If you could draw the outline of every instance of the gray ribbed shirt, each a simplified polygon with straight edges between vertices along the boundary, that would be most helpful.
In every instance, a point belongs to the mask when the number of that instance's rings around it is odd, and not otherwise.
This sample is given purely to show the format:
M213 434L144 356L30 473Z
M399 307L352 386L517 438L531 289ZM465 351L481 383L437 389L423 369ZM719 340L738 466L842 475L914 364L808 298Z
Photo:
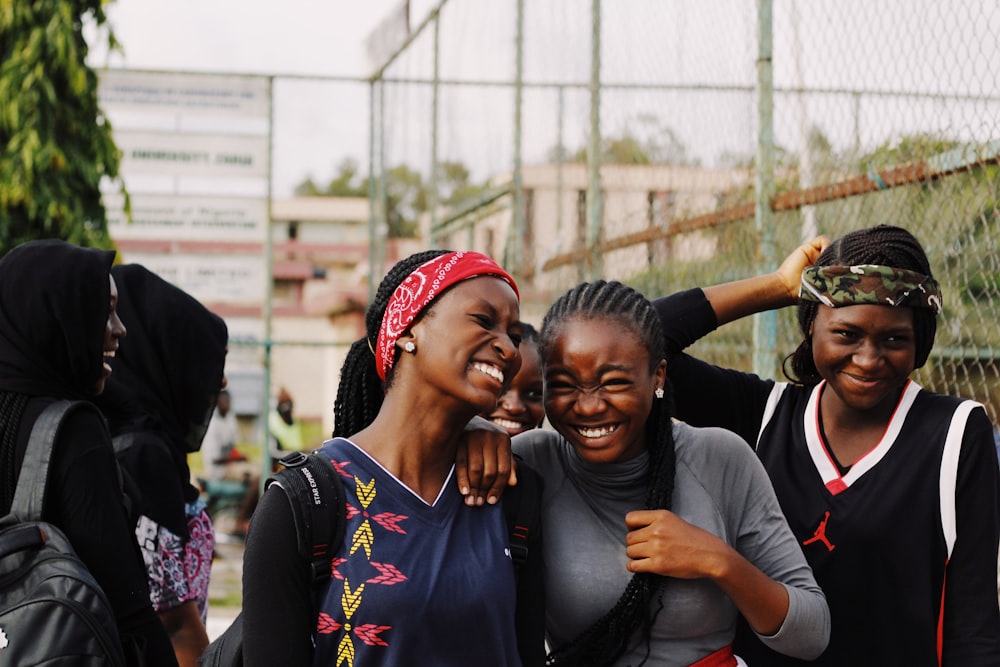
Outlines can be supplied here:
M514 451L545 478L542 515L546 569L546 629L549 645L556 648L572 639L614 606L632 576L627 570L625 513L644 507L647 454L623 463L594 465L582 460L563 437L550 430L536 429L514 438ZM785 585L791 602L787 616L778 633L761 639L776 651L807 659L819 655L828 641L830 622L826 600L782 514L766 473L753 451L735 434L718 428L695 428L675 421L676 472L671 510L683 519L722 538L766 574ZM712 581L669 579L663 589L663 608L656 618L648 664L687 666L733 641L738 610ZM646 653L637 636L616 665L636 665Z

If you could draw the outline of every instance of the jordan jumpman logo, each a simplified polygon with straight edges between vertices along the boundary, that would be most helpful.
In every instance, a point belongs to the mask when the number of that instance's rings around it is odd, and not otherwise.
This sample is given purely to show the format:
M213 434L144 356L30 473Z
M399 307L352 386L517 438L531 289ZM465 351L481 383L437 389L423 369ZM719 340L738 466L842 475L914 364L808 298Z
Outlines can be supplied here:
M819 524L812 538L806 540L801 544L806 545L820 541L827 547L828 551L834 550L835 546L829 540L826 535L826 527L830 517L830 513L828 510L825 514L824 519Z

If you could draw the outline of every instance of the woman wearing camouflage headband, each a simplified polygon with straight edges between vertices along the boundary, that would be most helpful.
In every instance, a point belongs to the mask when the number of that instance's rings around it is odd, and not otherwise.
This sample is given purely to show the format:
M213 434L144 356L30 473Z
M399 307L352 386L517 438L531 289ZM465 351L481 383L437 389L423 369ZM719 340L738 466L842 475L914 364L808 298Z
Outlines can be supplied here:
M943 300L922 246L909 232L897 227L879 226L851 232L828 246L823 238L802 245L772 274L672 295L656 301L668 341L668 375L675 385L676 416L696 426L722 426L737 432L755 447L772 480L778 499L829 603L833 630L828 648L812 665L1000 665L1000 614L997 597L997 557L1000 540L1000 481L989 418L980 404L926 391L908 377L927 361ZM696 360L681 351L717 327L750 314L796 304L803 341L784 364L790 382L778 382ZM737 641L737 651L751 665L777 666L807 664L770 651L749 631Z

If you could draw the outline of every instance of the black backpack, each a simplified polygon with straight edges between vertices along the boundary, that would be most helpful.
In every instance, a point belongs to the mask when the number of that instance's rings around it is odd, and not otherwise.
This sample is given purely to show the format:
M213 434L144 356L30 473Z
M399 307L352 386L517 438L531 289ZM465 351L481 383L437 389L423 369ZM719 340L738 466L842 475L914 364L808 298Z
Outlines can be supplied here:
M337 549L343 540L345 528L345 492L342 480L327 458L315 453L306 456L298 451L279 459L284 468L267 479L265 489L276 482L289 497L297 537L298 551L304 565L311 573L313 594L317 595L321 584L330 577L331 547ZM222 634L209 644L199 660L200 665L208 667L241 667L243 663L243 639L242 614L239 614Z
M33 425L10 512L0 519L0 665L122 666L126 664L113 611L105 594L59 528L41 520L53 444L65 417L75 409L97 409L87 402L62 400L48 406Z
M307 456L299 452L293 452L279 460L284 467L267 480L265 487L277 482L288 494L295 524L299 555L312 576L314 599L318 594L320 587L330 577L331 547L338 550L343 540L345 529L345 493L342 481L327 457L314 453ZM541 493L540 479L531 473L523 474L519 471L519 484L509 489L504 506L508 524L511 555L516 571L527 560L529 537L537 534L539 517L537 498ZM242 643L243 637L241 613L222 634L209 644L198 663L203 667L243 667ZM521 502L522 495L534 502Z

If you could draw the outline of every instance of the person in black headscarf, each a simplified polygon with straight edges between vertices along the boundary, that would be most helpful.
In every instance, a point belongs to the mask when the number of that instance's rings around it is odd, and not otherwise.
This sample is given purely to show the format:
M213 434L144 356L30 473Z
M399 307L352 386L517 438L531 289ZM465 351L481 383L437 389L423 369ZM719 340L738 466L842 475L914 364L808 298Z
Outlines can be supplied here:
M116 313L117 289L109 273L115 252L81 248L63 241L49 240L25 243L11 250L0 262L0 513L6 514L10 508L31 430L44 408L59 399L90 400L101 393L112 371L110 362L127 331ZM129 665L177 665L169 640L149 601L144 567L125 508L117 466L107 425L96 412L77 410L66 420L55 441L43 519L61 528L110 600Z
M180 666L194 665L208 643L204 622L207 609L208 587L214 543L211 521L199 496L199 490L191 484L186 455L200 448L220 390L225 386L224 369L228 336L226 324L193 297L139 265L123 265L111 270L119 290L118 310L131 333L117 354L115 371L98 403L108 418L121 465L134 489L137 537L146 565L152 602L171 638Z

